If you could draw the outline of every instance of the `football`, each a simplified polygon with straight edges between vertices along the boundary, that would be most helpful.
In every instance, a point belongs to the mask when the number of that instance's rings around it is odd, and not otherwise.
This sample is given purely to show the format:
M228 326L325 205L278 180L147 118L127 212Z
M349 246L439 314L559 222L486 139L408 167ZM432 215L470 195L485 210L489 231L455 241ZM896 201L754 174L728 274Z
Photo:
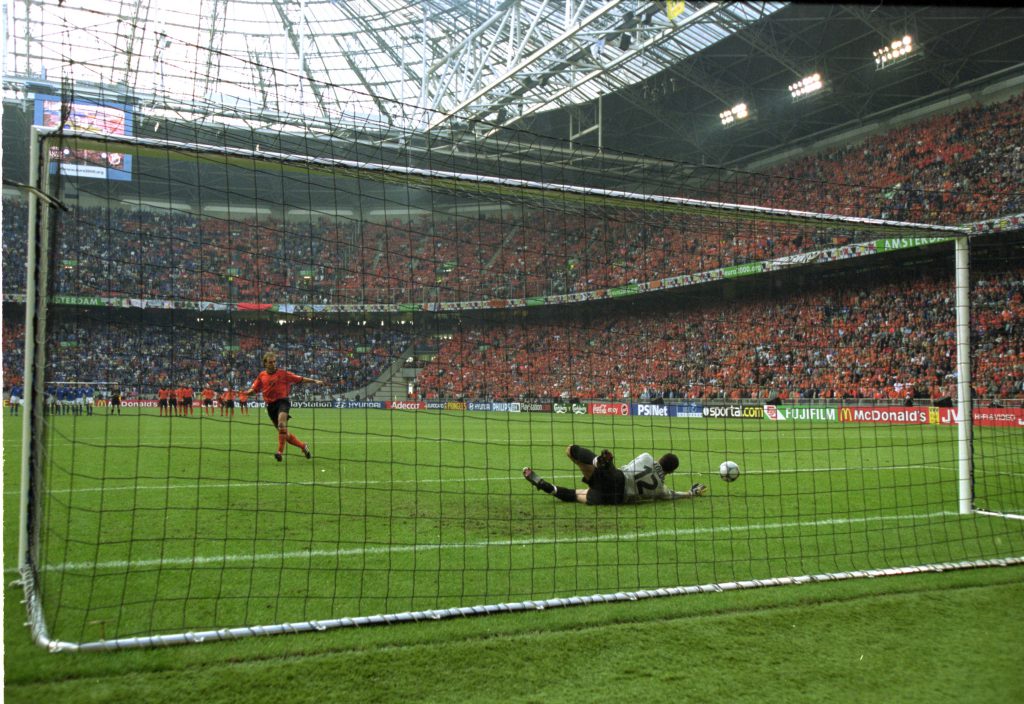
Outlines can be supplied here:
M732 461L725 461L721 463L719 470L721 478L727 482L731 482L735 480L739 477L740 471L738 464Z

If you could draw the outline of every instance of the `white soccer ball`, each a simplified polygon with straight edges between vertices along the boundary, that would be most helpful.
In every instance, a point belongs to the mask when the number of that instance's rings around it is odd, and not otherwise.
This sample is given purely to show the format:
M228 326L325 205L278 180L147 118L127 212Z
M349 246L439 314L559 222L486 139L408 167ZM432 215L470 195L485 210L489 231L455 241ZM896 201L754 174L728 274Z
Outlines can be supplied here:
M727 482L731 482L737 479L740 474L740 469L738 464L733 461L723 461L719 468L719 472L722 479Z

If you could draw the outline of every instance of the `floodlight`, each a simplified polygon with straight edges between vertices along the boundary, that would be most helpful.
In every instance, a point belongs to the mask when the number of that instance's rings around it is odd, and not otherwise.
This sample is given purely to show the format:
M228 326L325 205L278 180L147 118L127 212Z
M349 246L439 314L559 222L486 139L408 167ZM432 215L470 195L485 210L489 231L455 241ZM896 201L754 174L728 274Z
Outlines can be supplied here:
M748 106L744 103L739 103L733 107L720 113L720 118L722 125L727 127L732 125L737 122L749 118L749 113Z
M823 89L824 84L820 73L814 73L792 84L788 87L793 100L799 100Z
M880 70L914 57L918 56L920 53L918 45L913 42L913 38L909 35L905 35L902 39L895 39L888 45L874 51L873 54L876 66L876 69Z

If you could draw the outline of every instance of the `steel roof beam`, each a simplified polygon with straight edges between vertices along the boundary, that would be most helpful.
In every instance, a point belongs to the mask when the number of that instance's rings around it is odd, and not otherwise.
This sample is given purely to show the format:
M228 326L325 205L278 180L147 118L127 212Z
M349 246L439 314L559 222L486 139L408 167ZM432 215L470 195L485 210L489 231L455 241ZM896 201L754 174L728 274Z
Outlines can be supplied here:
M752 24L738 17L725 6L719 19L722 25L730 29L737 36L753 48L773 59L797 76L803 76L807 68L799 66L772 41L762 39L758 32L746 29Z
M349 67L365 89L367 95L370 96L377 108L386 119L389 125L393 125L394 119L391 111L385 101L380 97L366 78L361 69L354 60L349 52L345 51L337 37L335 37L335 41L341 51L340 52Z
M330 115L319 87L319 83L309 67L301 37L296 32L294 24L288 16L280 0L273 0L273 5L281 19L282 25L293 48L300 62L301 69L313 94L320 111L326 117Z
M552 52L557 50L613 10L622 4L627 0L610 0L581 20L578 24L563 31L513 66L467 96L430 121L425 132L429 132L455 117L461 117L464 110L508 83L521 73Z
M643 42L639 42L634 50L624 52L614 60L606 64L592 64L594 68L579 79L575 79L568 85L545 97L544 102L538 102L515 116L510 116L505 120L499 120L500 126L508 126L555 103L562 97L595 79L606 75L619 66L630 60L636 54L657 46L684 28L700 21L718 9L720 3L710 3L702 8L679 24L668 23L654 28ZM486 133L485 137L494 134L497 127Z

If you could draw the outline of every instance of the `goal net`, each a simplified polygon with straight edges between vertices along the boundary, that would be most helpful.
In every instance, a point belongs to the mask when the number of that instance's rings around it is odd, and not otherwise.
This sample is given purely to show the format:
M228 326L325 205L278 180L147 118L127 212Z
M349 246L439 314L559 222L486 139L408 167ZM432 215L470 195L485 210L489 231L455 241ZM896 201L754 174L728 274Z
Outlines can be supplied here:
M262 132L233 131L230 145L199 132L175 140L43 130L35 132L32 197L5 201L5 270L17 269L17 222L28 232L25 297L25 328L4 331L26 339L23 527L20 557L36 639L54 649L129 647L497 612L794 582L1015 563L1024 553L1024 412L1020 385L1022 242L1015 220L969 226L894 220L917 195L826 182L712 171L674 188L656 173L637 175L634 189L579 186L503 157L498 170L427 149L384 163L309 135L266 148ZM704 495L607 506L560 501L590 487L565 451L573 445L613 453L615 466L674 453L679 468L663 477L668 489ZM270 350L280 368L313 380L292 387L286 438L251 388ZM74 388L75 381L91 383L100 404L92 414L43 412L46 387ZM71 178L61 164L96 153L132 164L130 181ZM549 495L523 478L524 466L559 490ZM735 482L719 477L725 460L741 468ZM882 204L887 218L858 216Z

